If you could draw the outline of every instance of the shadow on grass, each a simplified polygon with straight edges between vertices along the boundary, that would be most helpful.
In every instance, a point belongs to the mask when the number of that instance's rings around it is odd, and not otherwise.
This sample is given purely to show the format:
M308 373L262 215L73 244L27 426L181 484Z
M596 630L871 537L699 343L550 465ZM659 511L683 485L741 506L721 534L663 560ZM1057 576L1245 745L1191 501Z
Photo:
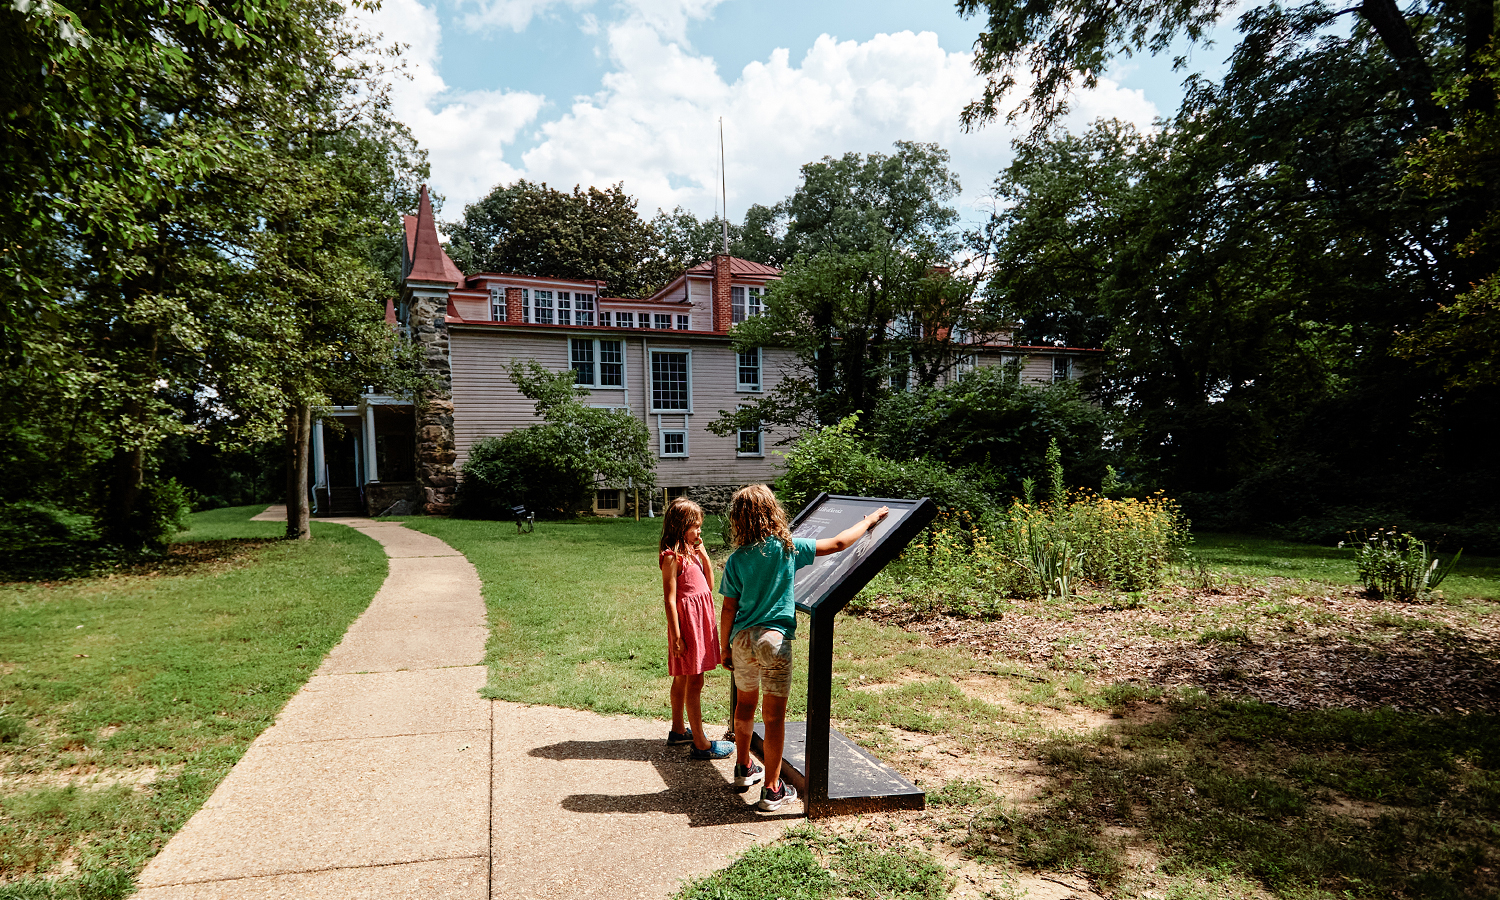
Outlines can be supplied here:
M773 819L798 819L802 817L800 806L794 812L770 816L759 813L747 801L758 795L759 787L751 788L752 795L726 781L717 768L709 762L690 759L684 747L667 748L661 740L643 739L617 739L596 741L566 741L534 749L528 754L533 757L557 760L607 760L650 763L666 786L665 790L630 793L631 783L621 783L622 794L573 794L563 799L562 807L572 812L615 814L628 813L662 813L685 816L690 828Z
M1500 894L1500 718L1492 714L1425 716L1388 710L1288 710L1259 703L1194 700L1190 696L1165 707L1136 706L1117 727L1085 738L1052 740L1040 746L1040 756L1056 781L1056 791L1036 809L1022 811L969 800L973 816L966 848L978 857L1002 855L1031 868L1082 871L1106 887L1122 878L1124 845L1133 834L1157 847L1166 872L1209 871L1248 877L1277 897L1428 898L1495 898Z

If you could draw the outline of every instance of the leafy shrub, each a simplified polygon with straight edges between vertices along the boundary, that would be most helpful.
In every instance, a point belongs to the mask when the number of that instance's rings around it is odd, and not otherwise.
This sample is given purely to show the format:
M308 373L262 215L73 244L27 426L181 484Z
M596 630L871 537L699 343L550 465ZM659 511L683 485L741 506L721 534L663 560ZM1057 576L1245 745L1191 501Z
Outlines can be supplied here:
M1430 554L1427 545L1409 534L1399 533L1394 529L1385 529L1368 536L1356 550L1355 561L1357 576L1368 591L1377 597L1406 601L1414 600L1439 586L1456 565L1462 553L1461 549L1442 567L1438 558Z
M65 576L85 571L93 565L98 556L98 533L92 518L40 503L21 501L0 508L0 577L11 579L28 579Z
M574 450L567 429L544 424L515 430L501 438L487 438L475 443L464 466L460 495L460 508L464 515L479 518L504 518L513 505L523 505L539 514L566 515L586 507L594 482L594 473Z
M587 407L582 401L571 370L554 374L533 361L511 363L510 376L524 395L535 401L536 411L543 423L475 443L463 468L459 496L460 513L475 517L505 517L513 505L522 504L539 514L568 515L589 507L591 492L597 487L624 487L629 479L648 492L654 484L649 431L627 411Z
M188 529L192 507L190 491L174 479L170 478L144 483L130 519L129 533L139 545L125 549L154 555L164 553L173 536Z
M803 436L786 456L786 471L776 482L777 495L790 513L797 511L821 492L905 499L929 497L945 512L980 514L992 508L992 503L986 494L960 475L950 471L940 463L921 459L903 462L886 459L865 449L864 440L857 430L858 415L854 414L837 424Z

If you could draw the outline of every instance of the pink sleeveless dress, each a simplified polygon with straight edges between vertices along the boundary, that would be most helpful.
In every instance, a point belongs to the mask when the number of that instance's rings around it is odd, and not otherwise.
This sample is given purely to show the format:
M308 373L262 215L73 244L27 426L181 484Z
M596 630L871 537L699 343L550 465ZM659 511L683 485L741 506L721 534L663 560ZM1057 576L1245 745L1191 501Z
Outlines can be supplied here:
M720 664L720 643L712 595L700 561L695 553L683 556L677 580L677 609L679 625L686 651L682 656L674 656L668 651L669 675L697 675L712 670ZM661 555L664 562L671 554L669 550Z

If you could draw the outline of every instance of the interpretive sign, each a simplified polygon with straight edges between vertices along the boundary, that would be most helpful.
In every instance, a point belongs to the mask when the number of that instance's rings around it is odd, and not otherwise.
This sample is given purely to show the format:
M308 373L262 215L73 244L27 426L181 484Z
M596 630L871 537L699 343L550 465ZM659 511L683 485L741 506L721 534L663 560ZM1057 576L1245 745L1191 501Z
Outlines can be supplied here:
M871 498L822 494L809 503L790 524L794 537L817 539L834 537L884 505L890 509L888 516L844 551L817 558L814 563L797 571L794 586L796 607L809 614L807 722L787 723L783 773L803 795L809 819L849 812L924 808L925 793L830 726L834 616L888 563L937 516L933 501ZM756 747L763 727L757 725Z

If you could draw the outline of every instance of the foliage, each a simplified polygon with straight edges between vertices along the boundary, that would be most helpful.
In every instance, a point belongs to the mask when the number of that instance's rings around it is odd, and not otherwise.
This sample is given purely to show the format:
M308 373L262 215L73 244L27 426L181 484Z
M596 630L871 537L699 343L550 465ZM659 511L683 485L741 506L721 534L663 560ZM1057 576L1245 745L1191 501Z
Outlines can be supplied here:
M499 438L487 438L475 443L463 468L460 503L466 516L505 518L513 504L544 514L569 515L588 506L592 491L601 488L621 488L631 484L648 491L654 487L654 458L650 451L650 436L644 424L624 410L592 408L583 402L588 395L574 386L574 372L553 373L531 360L511 363L510 376L523 395L534 401L540 424L516 429Z
M962 241L956 230L957 212L951 205L960 185L948 168L948 154L938 146L901 141L893 154L847 154L802 166L802 184L775 212L782 248L773 254L786 260L782 278L770 286L763 313L734 326L736 348L782 347L794 350L799 365L783 377L795 384L734 411L723 411L709 428L726 435L753 422L792 427L812 420L830 426L852 412L869 411L891 387L910 380L929 386L952 368L965 342L980 339L997 328L969 303L979 272L954 260Z
M20 501L0 507L0 581L65 576L87 570L99 557L99 533L91 518L34 501Z
M1430 554L1427 545L1412 536L1389 529L1369 534L1357 547L1355 553L1355 571L1361 583L1377 597L1409 602L1425 596L1429 591L1436 590L1456 566L1463 552L1459 549L1444 566L1439 558Z
M979 367L942 386L891 393L883 398L868 421L871 440L878 453L897 460L929 456L970 474L970 481L985 481L987 491L998 500L1020 496L1022 479L1040 477L1048 471L1046 455L1053 441L1059 446L1061 463L1076 485L1094 486L1102 483L1107 411L1088 400L1074 382L1046 385L1024 384L1015 366Z
M522 179L512 185L495 187L486 197L465 207L462 220L444 225L451 240L448 249L458 267L465 270L603 281L613 296L644 296L663 286L674 274L676 259L658 252L656 232L636 212L636 202L619 183L606 188L575 186L570 193Z
M948 470L939 463L925 460L893 461L866 451L864 440L857 431L858 415L850 415L836 425L804 434L787 454L785 471L776 483L777 496L790 512L794 513L821 492L904 499L930 498L943 510L979 514L992 507L989 498L960 476Z
M30 465L37 451L12 450L31 443L53 462L36 477L6 469L6 497L56 502L97 518L109 543L128 552L150 551L154 536L131 532L145 484L163 477L157 452L167 438L182 434L229 448L267 439L281 429L288 408L322 402L345 386L384 382L396 359L383 316L378 258L397 240L394 212L406 204L422 160L405 129L391 120L380 64L344 6L320 0L283 3L150 4L113 0L85 8L23 2L0 10L8 40L0 51L6 120L0 132L3 246L23 249L0 260L0 330L9 363L0 375L0 444Z

